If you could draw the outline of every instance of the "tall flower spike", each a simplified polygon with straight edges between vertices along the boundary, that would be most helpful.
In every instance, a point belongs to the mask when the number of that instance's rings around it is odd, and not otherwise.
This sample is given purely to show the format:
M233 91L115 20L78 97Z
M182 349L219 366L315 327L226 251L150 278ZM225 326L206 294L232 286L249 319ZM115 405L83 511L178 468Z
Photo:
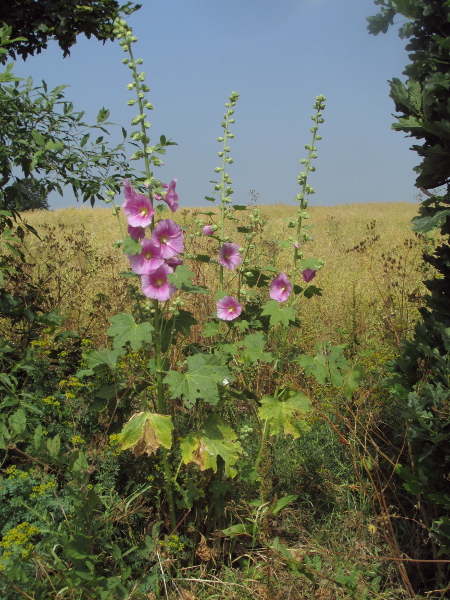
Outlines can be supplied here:
M184 238L182 230L180 226L170 219L166 219L158 222L154 230L153 229L152 239L156 245L160 248L161 256L164 258L170 258L183 251L184 249Z
M238 244L234 243L224 243L221 247L219 251L219 263L224 267L230 270L233 270L242 263L242 257L240 253Z
M292 289L292 285L289 280L285 273L281 273L271 282L270 289L270 298L280 302L286 301L289 297Z
M217 311L217 315L219 319L229 321L233 320L238 317L242 313L242 308L241 304L237 300L237 299L231 296L225 296L219 300L216 304Z

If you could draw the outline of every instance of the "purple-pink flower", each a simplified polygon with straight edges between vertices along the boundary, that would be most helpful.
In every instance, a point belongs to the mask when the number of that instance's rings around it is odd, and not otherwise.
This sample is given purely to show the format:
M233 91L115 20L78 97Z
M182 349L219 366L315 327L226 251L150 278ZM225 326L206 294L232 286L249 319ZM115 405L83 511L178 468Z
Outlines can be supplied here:
M302 271L302 275L303 279L306 283L308 283L314 279L317 273L317 270L309 269L311 268L306 268L306 269Z
M177 180L176 178L169 184L167 192L163 198L169 207L173 214L179 207L178 201L179 197L175 190L176 190L176 184Z
M170 271L166 265L163 265L151 273L142 275L142 291L147 297L161 301L167 301L177 290L177 288L167 280L167 275Z
M148 274L162 266L164 263L164 259L161 255L160 248L151 240L144 238L141 242L142 249L141 254L129 255L131 269L138 274Z
M239 248L238 244L234 243L224 243L219 251L219 263L224 267L228 269L232 270L242 263L242 257L239 252Z
M236 319L240 315L242 311L242 307L240 303L234 297L230 296L225 296L219 300L216 304L217 310L217 317L222 320L230 321Z
M203 227L203 234L206 236L210 236L214 234L214 230L213 226L208 224Z
M141 227L134 227L130 225L128 225L128 234L133 238L138 241L144 238L145 236L145 228Z
M170 219L166 219L158 222L152 234L152 239L156 245L160 248L161 256L164 258L170 258L181 252L184 250L183 233L181 227L172 220Z
M122 206L124 213L127 216L128 224L134 227L147 227L151 222L154 213L154 209L149 198L143 194L137 192L132 188L130 180L126 179L123 184L124 185L125 199Z
M270 288L270 298L280 302L286 301L289 297L292 289L292 285L289 280L285 273L281 273L275 277L271 283Z
M172 272L177 268L175 267L179 266L183 264L183 260L181 259L176 257L172 257L172 258L167 259L165 263L171 270L170 272Z

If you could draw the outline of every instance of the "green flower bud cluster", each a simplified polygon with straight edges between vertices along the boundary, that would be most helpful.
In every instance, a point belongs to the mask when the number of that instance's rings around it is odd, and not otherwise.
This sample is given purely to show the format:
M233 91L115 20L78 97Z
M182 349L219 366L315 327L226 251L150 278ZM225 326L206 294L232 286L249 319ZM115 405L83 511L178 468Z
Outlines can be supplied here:
M131 46L138 40L133 34L131 29L123 19L116 19L114 26L114 34L116 38L120 40L119 44L129 56L121 61L130 69L133 79L132 83L128 84L127 88L131 91L135 90L137 99L131 99L126 103L130 106L138 105L139 113L132 119L131 124L134 126L139 126L139 130L132 131L131 134L132 139L141 143L144 149L136 151L131 157L131 160L145 159L145 173L147 181L153 180L150 164L160 166L163 164L160 158L156 157L154 153L164 153L165 142L149 148L150 139L146 132L151 126L150 122L147 120L145 110L153 110L153 104L146 99L145 94L150 91L149 87L144 83L146 75L144 71L138 71L138 67L144 63L142 58L134 59Z

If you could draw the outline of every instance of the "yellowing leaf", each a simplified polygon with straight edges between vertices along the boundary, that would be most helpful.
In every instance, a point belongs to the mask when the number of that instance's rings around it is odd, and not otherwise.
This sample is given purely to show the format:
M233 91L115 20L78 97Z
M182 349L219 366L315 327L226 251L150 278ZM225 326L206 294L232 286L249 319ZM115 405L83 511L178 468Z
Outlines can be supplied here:
M230 426L219 418L217 415L211 415L203 425L199 431L190 433L180 444L182 459L185 464L193 462L203 471L210 468L217 472L217 457L220 455L225 464L225 470L226 474L232 477L236 474L236 470L232 467L237 461L242 450L241 444L237 441L237 436Z
M259 408L258 415L261 419L268 421L271 435L280 435L278 434L291 435L296 439L309 428L304 418L306 413L311 409L309 398L304 394L290 390L290 397L283 401L266 395L261 399L261 407Z
M140 456L144 452L150 455L156 452L160 446L170 449L172 442L172 436L173 426L171 416L158 414L147 412L142 412L133 416L126 424L119 435L121 450L132 449L136 457Z

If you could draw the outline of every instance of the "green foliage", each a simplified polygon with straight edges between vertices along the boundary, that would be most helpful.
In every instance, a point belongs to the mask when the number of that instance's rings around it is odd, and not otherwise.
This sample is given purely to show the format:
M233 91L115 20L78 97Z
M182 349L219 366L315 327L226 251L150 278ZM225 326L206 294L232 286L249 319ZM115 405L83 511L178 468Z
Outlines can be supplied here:
M94 36L103 42L114 39L113 30L114 21L120 13L129 14L141 7L130 2L122 6L115 0L85 0L81 5L73 0L41 0L37 3L33 0L13 0L8 3L8 9L3 11L0 17L12 30L12 36L25 36L10 46L9 53L14 58L16 54L25 59L36 52L38 53L47 48L48 41L56 40L66 56L70 53L70 49L76 42L76 37L83 32L88 38Z
M447 525L450 507L446 493L448 487L449 445L449 415L448 400L450 388L449 365L450 345L450 250L448 239L450 232L450 44L450 3L436 0L379 0L375 3L382 6L381 13L370 19L369 32L376 34L387 30L396 13L407 17L408 21L400 30L400 36L408 39L407 48L411 62L404 71L407 79L405 83L396 78L391 81L391 95L398 113L397 122L393 127L422 142L412 147L423 160L415 169L418 174L416 185L428 195L421 204L419 215L413 221L416 232L427 232L439 227L443 242L434 253L424 255L425 261L434 268L435 276L424 282L429 292L412 340L403 342L400 357L392 362L392 390L403 407L403 415L408 424L409 456L404 456L397 470L404 480L404 487L412 494L418 495L425 520L431 524L431 556L436 560L438 553L448 556L450 552L450 542ZM438 188L446 185L445 194L432 196L425 190ZM435 576L441 583L444 577L444 569L438 563Z
M13 209L17 211L38 210L48 210L50 207L47 198L40 185L34 178L26 178L21 180L17 180L14 184L8 187L8 193L5 198L7 206L11 204Z
M181 396L186 406L189 407L196 405L197 398L214 406L219 400L219 386L224 385L225 381L229 382L235 379L227 367L223 365L219 356L200 354L196 354L187 358L187 370L184 374L177 371L170 370L163 381L169 386L169 397L175 399Z

